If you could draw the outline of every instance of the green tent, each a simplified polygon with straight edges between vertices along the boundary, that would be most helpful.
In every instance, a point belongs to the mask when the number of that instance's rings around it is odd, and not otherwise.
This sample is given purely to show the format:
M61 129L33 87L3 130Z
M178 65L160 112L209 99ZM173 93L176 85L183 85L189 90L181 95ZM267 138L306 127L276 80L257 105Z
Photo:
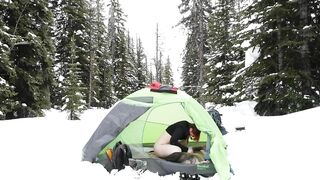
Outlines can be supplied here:
M105 148L112 148L116 142L121 141L129 145L132 152L132 158L141 159L145 159L150 165L149 170L157 172L164 171L158 174L164 174L171 173L185 168L188 173L192 170L196 173L201 174L201 171L211 170L218 173L220 179L225 180L230 179L230 165L227 158L226 144L219 129L207 111L194 99L182 91L178 90L177 93L159 92L153 92L149 88L145 88L131 94L114 105L100 124L83 149L83 161L97 162L99 154L103 153ZM209 136L211 145L210 153L210 157L212 161L212 166L200 164L192 165L182 165L178 163L165 162L164 160L150 161L156 159L148 155L149 150L160 136L165 130L167 126L181 120L186 120L195 124L201 132L200 142L205 143ZM169 167L170 171L166 171L164 167Z

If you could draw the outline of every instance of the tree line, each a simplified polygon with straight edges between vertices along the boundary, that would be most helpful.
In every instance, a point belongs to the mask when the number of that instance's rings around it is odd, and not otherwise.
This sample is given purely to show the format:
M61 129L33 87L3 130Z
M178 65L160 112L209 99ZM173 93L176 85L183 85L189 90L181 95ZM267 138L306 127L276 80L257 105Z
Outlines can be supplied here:
M118 0L110 0L106 6L102 0L39 0L35 1L25 0L1 0L0 5L0 113L0 119L8 119L41 116L43 109L54 108L69 111L69 119L79 119L79 113L88 108L95 107L108 108L118 100L145 86L153 80L157 80L166 84L173 84L172 73L169 56L160 68L162 76L156 79L152 72L140 38L132 38L129 31L126 27L126 17ZM108 15L103 15L107 8Z
M260 115L282 115L314 107L320 105L320 25L320 1L316 0L225 0L182 0L179 7L180 13L184 15L180 23L188 29L188 37L184 52L182 77L186 91L202 103L211 102L218 104L231 105L238 101L251 100L256 101L255 111ZM249 48L258 50L259 54L256 60L251 64L245 64L245 53Z
M104 5L102 0L40 0L35 2L27 0L1 0L0 8L0 119L40 116L43 109L52 107L70 111L70 119L78 119L78 113L87 108L98 107L108 108L118 100L143 87L153 79L168 84L172 84L172 72L170 68L170 60L168 56L166 63L162 63L162 53L159 49L157 40L154 62L156 72L151 71L140 38L134 40L125 26L125 17L118 0L111 0L107 5L109 14L107 18L103 16ZM255 111L261 115L281 115L314 107L320 105L320 35L320 2L316 0L214 0L182 0L177 8L183 16L178 24L187 28L187 37L183 55L182 77L183 89L201 103L210 102L225 105L232 105L236 102L247 100L256 100ZM245 56L249 49L256 49L259 53L257 59L251 64L247 64ZM156 39L160 35L156 27Z

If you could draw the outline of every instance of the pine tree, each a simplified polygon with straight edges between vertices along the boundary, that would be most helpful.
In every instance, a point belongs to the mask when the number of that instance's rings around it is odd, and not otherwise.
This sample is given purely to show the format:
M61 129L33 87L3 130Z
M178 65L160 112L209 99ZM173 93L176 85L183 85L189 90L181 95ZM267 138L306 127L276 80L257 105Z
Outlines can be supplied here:
M132 73L131 74L133 67L127 56L127 43L124 24L125 23L124 14L121 8L118 0L111 0L110 4L108 24L108 37L110 42L109 46L110 56L113 68L112 75L113 75L114 89L115 95L118 99L122 99L133 91L132 87L131 87L134 77Z
M83 96L81 87L83 84L81 81L80 72L81 74L80 63L76 61L77 57L76 56L76 51L75 40L73 36L71 37L70 48L70 57L67 71L65 80L63 81L63 85L65 88L65 96L62 98L64 106L63 105L62 109L68 111L69 113L68 119L73 120L79 120L79 116L80 114L84 109L85 101L83 101Z
M157 22L156 27L156 34L155 32L156 38L156 53L154 58L155 74L155 81L157 81L161 83L162 83L162 78L163 80L162 73L162 53L160 49L159 42L159 37L160 39L158 24Z
M148 76L147 72L148 72L147 68L147 64L143 62L147 61L146 60L146 55L145 55L141 40L142 39L138 38L136 44L136 67L137 73L138 87L136 88L140 89L144 88L146 86L147 82L147 76Z
M62 103L63 91L62 93L63 88L61 84L61 79L59 78L63 77L62 67L63 63L63 62L59 60L60 56L58 56L58 53L63 51L59 50L59 45L62 41L63 33L65 33L65 29L63 28L65 24L63 23L65 18L66 18L61 8L61 3L59 3L59 1L54 0L50 0L49 3L49 8L53 15L53 22L50 28L50 33L53 40L53 42L55 49L53 56L54 56L53 63L54 68L53 77L53 82L51 87L50 88L50 99L53 108L57 108L58 109L62 107L63 101Z
M49 33L49 26L52 21L52 15L48 8L48 0L31 1L17 0L5 2L7 6L3 12L6 16L3 16L3 23L8 28L7 33L14 37L10 47L9 62L14 68L16 75L13 83L15 88L16 95L14 99L17 103L12 111L6 114L6 118L32 117L42 115L42 109L49 108L50 104L50 98L49 88L52 82L52 60L51 55L53 51L53 47Z
M263 115L279 115L294 112L312 107L319 104L319 92L315 82L311 75L311 58L309 43L314 41L313 36L306 36L309 30L304 29L313 26L310 20L312 16L309 10L313 8L309 2L295 1L258 1L248 8L249 15L255 14L256 16L251 22L260 25L259 30L251 34L251 45L260 48L260 55L257 60L247 71L253 74L246 73L246 76L257 77L258 82L257 93L257 99L258 103L255 108L258 114Z
M137 62L137 57L136 57L134 44L133 37L132 39L128 30L126 41L127 39L126 57L128 57L128 61L130 66L129 66L127 74L129 75L128 77L130 78L128 82L130 83L127 85L131 87L131 89L130 93L134 92L138 90L139 90L138 84L139 86L139 81L137 77L138 73Z
M155 78L158 82L163 83L164 80L162 79L164 78L163 75L164 67L163 62L162 58L163 60L163 54L161 50L159 50L159 54L158 58L157 63L154 64L157 66L155 74L156 78Z
M187 92L189 94L195 96L193 97L198 97L199 93L198 89L202 87L198 87L198 76L197 76L199 69L197 62L198 55L195 49L193 48L195 47L193 43L194 35L190 34L188 38L187 36L186 46L184 50L184 55L182 61L182 74L183 86L183 90Z
M320 105L319 99L320 93L320 63L319 59L320 55L320 29L319 25L320 21L320 2L317 0L309 0L307 4L307 21L305 25L302 29L304 32L304 40L308 42L306 43L309 45L308 49L309 53L307 55L309 56L310 66L310 75L312 79L311 87L311 91L308 93L313 94L309 97L311 97L312 104L313 107L318 106ZM304 3L306 2L301 1L300 4Z
M104 10L104 5L102 1L96 0L96 24L97 29L96 30L96 37L95 41L96 45L96 52L95 56L97 63L97 67L94 78L96 82L96 88L95 92L96 94L93 99L92 105L99 107L110 108L114 104L115 100L113 89L112 74L112 67L110 59L110 55L108 47L109 42L107 38L107 28L104 22L105 18L102 13Z
M89 5L89 11L88 15L89 15L88 23L90 24L89 29L88 36L89 34L89 73L88 92L87 105L89 109L93 103L96 104L98 103L94 102L96 99L95 97L97 93L96 90L96 81L95 76L98 68L97 67L97 61L96 57L97 51L97 37L98 31L97 12L95 6L96 5L94 0L90 0Z
M114 103L112 99L113 94L112 91L112 86L111 79L105 79L106 77L110 78L110 76L105 76L106 73L111 73L105 71L110 71L110 65L105 62L108 58L108 44L106 36L107 36L107 29L104 23L105 18L102 13L104 10L104 3L100 0L90 0L89 22L90 26L89 35L90 39L89 43L90 51L90 69L89 73L90 79L89 77L88 100L88 107L92 106L105 107L110 107Z
M16 94L14 91L13 85L12 83L16 77L15 69L14 68L10 60L10 49L12 38L7 32L8 28L4 24L3 19L6 14L5 15L6 4L0 4L0 41L0 60L1 58L0 65L0 120L5 118L7 113L12 111L14 108L15 104L14 97Z
M95 64L90 62L90 30L90 26L88 18L89 8L87 2L84 0L77 1L73 0L68 1L60 1L55 5L56 11L56 18L55 18L57 27L56 32L54 35L55 37L56 50L55 61L55 65L56 69L55 76L60 78L57 83L55 88L57 88L52 92L57 92L56 98L57 97L61 99L65 95L63 89L65 88L63 85L63 80L65 79L68 72L67 70L69 66L71 53L70 46L71 38L74 37L75 39L76 54L76 58L74 63L79 63L80 73L82 85L81 86L86 88L82 89L84 96L86 102L88 103L89 94L90 74L91 65ZM60 100L61 104L56 104L61 107L64 103ZM58 103L59 101L54 100Z
M207 65L207 72L206 76L207 84L206 90L207 92L206 99L212 102L220 104L232 105L238 92L235 85L234 78L236 75L238 70L244 66L244 51L237 42L237 38L236 34L241 29L237 23L238 18L238 14L235 8L235 0L220 0L216 2L214 13L211 14L209 24L209 34L208 43L210 48L210 52L207 56L209 57Z
M153 82L155 78L152 71L151 64L147 62L149 62L147 56L146 59L146 83L149 84Z
M188 93L195 98L197 98L201 104L204 104L204 99L203 95L204 91L203 87L204 83L204 75L206 60L205 56L207 49L205 43L207 36L208 31L207 27L208 21L208 17L212 9L211 5L211 1L207 0L182 0L182 2L179 6L180 12L182 14L188 14L179 22L182 24L189 30L188 36L183 62L183 84L186 88L187 93ZM196 62L193 62L195 58Z
M115 103L117 99L114 94L115 94L113 89L113 71L112 64L108 58L106 56L106 59L101 59L103 60L99 61L99 80L98 85L99 89L98 93L99 103L99 107L109 108Z
M168 57L167 56L167 60L164 66L163 77L163 84L172 85L174 84L173 79L173 74L171 66L170 58Z

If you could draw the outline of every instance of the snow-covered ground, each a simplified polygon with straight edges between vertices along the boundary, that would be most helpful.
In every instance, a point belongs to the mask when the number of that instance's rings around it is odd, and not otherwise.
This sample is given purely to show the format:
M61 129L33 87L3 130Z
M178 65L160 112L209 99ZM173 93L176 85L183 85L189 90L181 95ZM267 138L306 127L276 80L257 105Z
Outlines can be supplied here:
M171 179L178 180L179 173L162 177L153 172L137 172L128 167L120 172L114 171L109 173L100 165L81 161L82 148L108 111L104 109L92 109L84 112L80 121L68 121L66 113L55 110L46 111L46 117L38 118L28 118L4 121L0 121L0 180L15 180L30 179L35 180L82 179L86 180L91 179L97 180L108 179ZM224 136L228 146L229 159L235 174L231 179L238 180L264 180L287 179L316 180L320 179L318 170L320 159L320 150L318 137L320 137L320 123L319 119L320 107L282 116L264 117L257 116L253 110L254 102L243 102L231 107L222 107L218 109L222 116L223 123L229 133ZM241 131L236 131L235 127L246 127ZM207 179L220 179L215 176Z

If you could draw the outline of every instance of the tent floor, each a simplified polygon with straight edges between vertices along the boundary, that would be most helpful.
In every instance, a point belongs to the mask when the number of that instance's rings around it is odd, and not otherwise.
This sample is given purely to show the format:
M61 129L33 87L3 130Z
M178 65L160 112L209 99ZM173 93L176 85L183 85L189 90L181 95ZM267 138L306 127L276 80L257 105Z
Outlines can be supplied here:
M216 172L215 168L211 162L205 162L197 164L185 164L172 162L168 161L158 158L151 157L149 158L135 158L129 159L129 166L136 170L148 170L152 172L157 173L161 176L172 174L179 172L183 174L188 175L191 177L194 175L200 175L205 177L209 177L213 176Z

